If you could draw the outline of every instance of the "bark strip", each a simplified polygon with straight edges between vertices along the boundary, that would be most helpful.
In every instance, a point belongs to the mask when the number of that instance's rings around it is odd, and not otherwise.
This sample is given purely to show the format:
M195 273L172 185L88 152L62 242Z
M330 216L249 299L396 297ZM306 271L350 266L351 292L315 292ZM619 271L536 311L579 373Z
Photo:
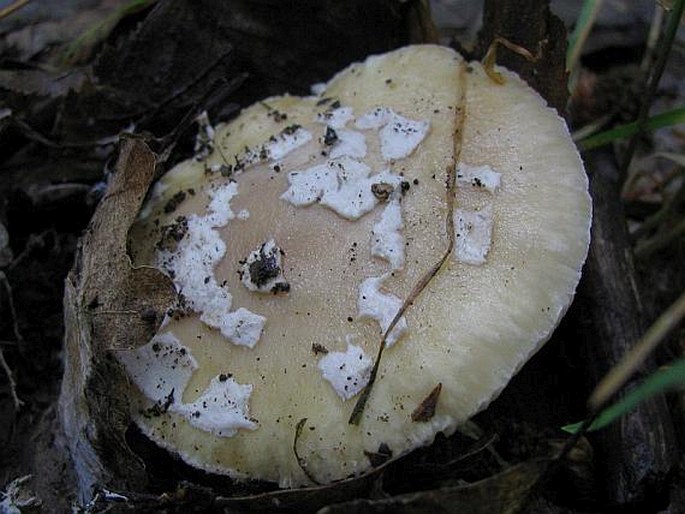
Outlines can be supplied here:
M602 149L588 153L585 158L590 177L590 188L594 205L593 236L580 290L583 314L589 323L585 326L586 369L591 387L599 382L610 369L615 366L643 334L646 327L623 210L619 197L619 168L611 150ZM598 476L602 477L604 493L609 504L618 505L648 503L666 487L665 478L676 468L679 452L674 433L673 423L663 397L656 397L644 402L635 410L592 437L597 453ZM643 376L657 367L653 359L646 359L639 374Z

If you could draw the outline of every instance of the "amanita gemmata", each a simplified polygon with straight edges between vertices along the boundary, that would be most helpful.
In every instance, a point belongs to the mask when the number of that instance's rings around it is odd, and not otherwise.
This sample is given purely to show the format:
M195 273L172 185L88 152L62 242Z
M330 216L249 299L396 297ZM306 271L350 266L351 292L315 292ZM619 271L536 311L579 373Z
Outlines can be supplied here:
M129 239L133 263L158 267L172 278L179 297L154 339L116 354L130 380L131 414L144 434L194 467L235 478L274 481L284 488L331 482L369 470L373 455L399 456L431 442L438 432L452 434L459 424L487 406L551 334L571 302L588 248L591 208L583 166L562 119L517 76L501 68L504 84L494 82L479 63L467 62L452 50L437 46L411 46L349 66L309 97L277 96L251 106L228 124L205 128L197 156L174 167L156 183Z

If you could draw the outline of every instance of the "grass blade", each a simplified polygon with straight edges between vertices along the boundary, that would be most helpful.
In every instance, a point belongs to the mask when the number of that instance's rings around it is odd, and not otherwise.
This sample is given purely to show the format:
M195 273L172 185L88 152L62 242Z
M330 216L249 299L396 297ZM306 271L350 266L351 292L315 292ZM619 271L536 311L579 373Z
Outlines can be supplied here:
M147 8L159 0L129 0L117 8L111 13L81 34L71 43L67 47L64 51L61 58L63 66L70 66L89 55L98 44L105 40L120 21L126 17Z
M673 126L685 123L685 107L682 107L661 113L649 118L642 124L638 121L633 122L615 127L611 129L586 138L579 142L580 149L585 151L605 145L618 140L629 138L634 136L643 130L655 130L661 128Z
M623 399L603 410L589 427L587 431L595 431L607 426L630 411L643 401L657 395L685 385L685 357L675 362L668 367L657 371L650 376L641 384L626 395ZM563 426L562 430L573 434L579 430L583 422L579 422Z
M638 140L637 135L648 129L647 123L649 110L656 92L667 62L685 10L685 0L674 0L668 16L662 42L659 46L658 53L654 66L649 69L649 73L646 82L646 86L640 107L640 110L637 118L638 128L637 133L631 137L625 155L621 171L621 175L625 177L636 149Z
M591 411L596 412L603 407L620 388L626 383L647 357L685 317L685 291L680 296L650 327L638 342L604 378L597 386L589 398L588 403Z
M8 5L0 8L0 20L4 19L28 4L30 0L16 0Z
M591 31L602 3L602 0L585 0L582 7L573 31L569 37L566 61L566 68L569 73L573 71L580 57L584 45Z

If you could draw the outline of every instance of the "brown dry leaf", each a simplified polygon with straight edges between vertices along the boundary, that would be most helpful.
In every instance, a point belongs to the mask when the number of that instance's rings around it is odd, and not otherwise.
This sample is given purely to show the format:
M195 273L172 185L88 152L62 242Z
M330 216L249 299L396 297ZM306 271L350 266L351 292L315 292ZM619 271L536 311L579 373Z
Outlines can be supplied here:
M548 466L550 461L546 459L536 459L515 465L496 475L471 484L443 487L438 489L405 494L376 500L368 499L360 499L326 507L318 511L321 514L386 513L401 514L430 512L434 514L460 512L472 514L512 514L520 511L527 501L532 490Z
M423 422L428 421L433 418L442 387L442 383L438 383L438 384L417 407L411 414L412 421L417 422Z
M143 141L136 139L123 139L119 159L107 191L83 237L75 265L68 277L65 286L65 350L67 355L60 404L61 420L73 459L79 463L77 470L82 499L87 500L92 493L92 488L98 484L127 489L142 486L146 481L143 466L125 443L124 432L130 423L128 400L125 394L116 394L126 388L126 379L110 350L145 344L157 330L166 311L175 301L176 293L170 280L155 268L132 268L126 246L129 229L137 215L155 172L155 156Z
M86 75L80 71L76 71L69 73L58 73L37 69L33 70L0 70L0 88L9 90L16 93L27 96L32 95L45 96L54 98L66 95L70 91L78 91L86 78Z
M84 33L100 23L116 9L116 3L109 0L105 0L91 9L77 9L72 11L68 5L63 5L61 9L24 9L18 12L8 19L4 25L3 35L0 39L0 52L6 55L10 54L18 61L29 61L42 54L53 55L52 50L63 45L68 45L78 35Z
M174 304L176 293L172 281L158 270L150 267L133 268L127 252L127 240L130 227L136 218L155 172L155 156L141 140L128 139L123 142L116 171L105 195L90 224L82 241L81 268L78 277L80 283L81 305L87 308L92 323L93 339L101 351L136 347L147 343L157 331L167 310Z

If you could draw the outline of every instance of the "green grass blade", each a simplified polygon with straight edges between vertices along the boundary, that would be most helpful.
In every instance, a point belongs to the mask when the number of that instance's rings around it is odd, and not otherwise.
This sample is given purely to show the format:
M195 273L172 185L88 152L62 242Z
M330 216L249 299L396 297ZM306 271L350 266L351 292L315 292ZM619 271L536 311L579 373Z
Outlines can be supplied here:
M623 399L603 410L589 427L587 431L595 431L607 426L633 409L644 400L679 387L685 385L685 357L662 369L657 371L651 375L640 385L628 393ZM562 430L572 434L577 432L582 424L582 421L564 426Z
M569 37L566 61L566 70L573 71L581 55L582 49L595 22L602 0L585 0L580 12L573 31Z
M77 60L90 52L96 45L100 43L109 36L111 32L122 19L128 16L144 9L157 2L159 0L128 0L128 1L113 11L113 12L78 36L74 41L67 46L62 55L61 61L63 66L70 66Z
M648 115L660 81L669 58L685 9L685 0L674 0L668 15L662 41L658 49L656 60L653 66L648 68L648 74L645 91L640 96L642 100L637 118L638 128L637 133L631 137L625 153L621 167L620 174L625 178L637 146L638 139L637 135L648 129Z
M584 151L599 147L621 139L629 138L637 134L641 128L645 130L655 130L660 128L673 126L685 123L685 107L679 108L664 112L647 119L642 127L637 121L615 127L611 129L591 136L584 139L579 142L580 149Z

